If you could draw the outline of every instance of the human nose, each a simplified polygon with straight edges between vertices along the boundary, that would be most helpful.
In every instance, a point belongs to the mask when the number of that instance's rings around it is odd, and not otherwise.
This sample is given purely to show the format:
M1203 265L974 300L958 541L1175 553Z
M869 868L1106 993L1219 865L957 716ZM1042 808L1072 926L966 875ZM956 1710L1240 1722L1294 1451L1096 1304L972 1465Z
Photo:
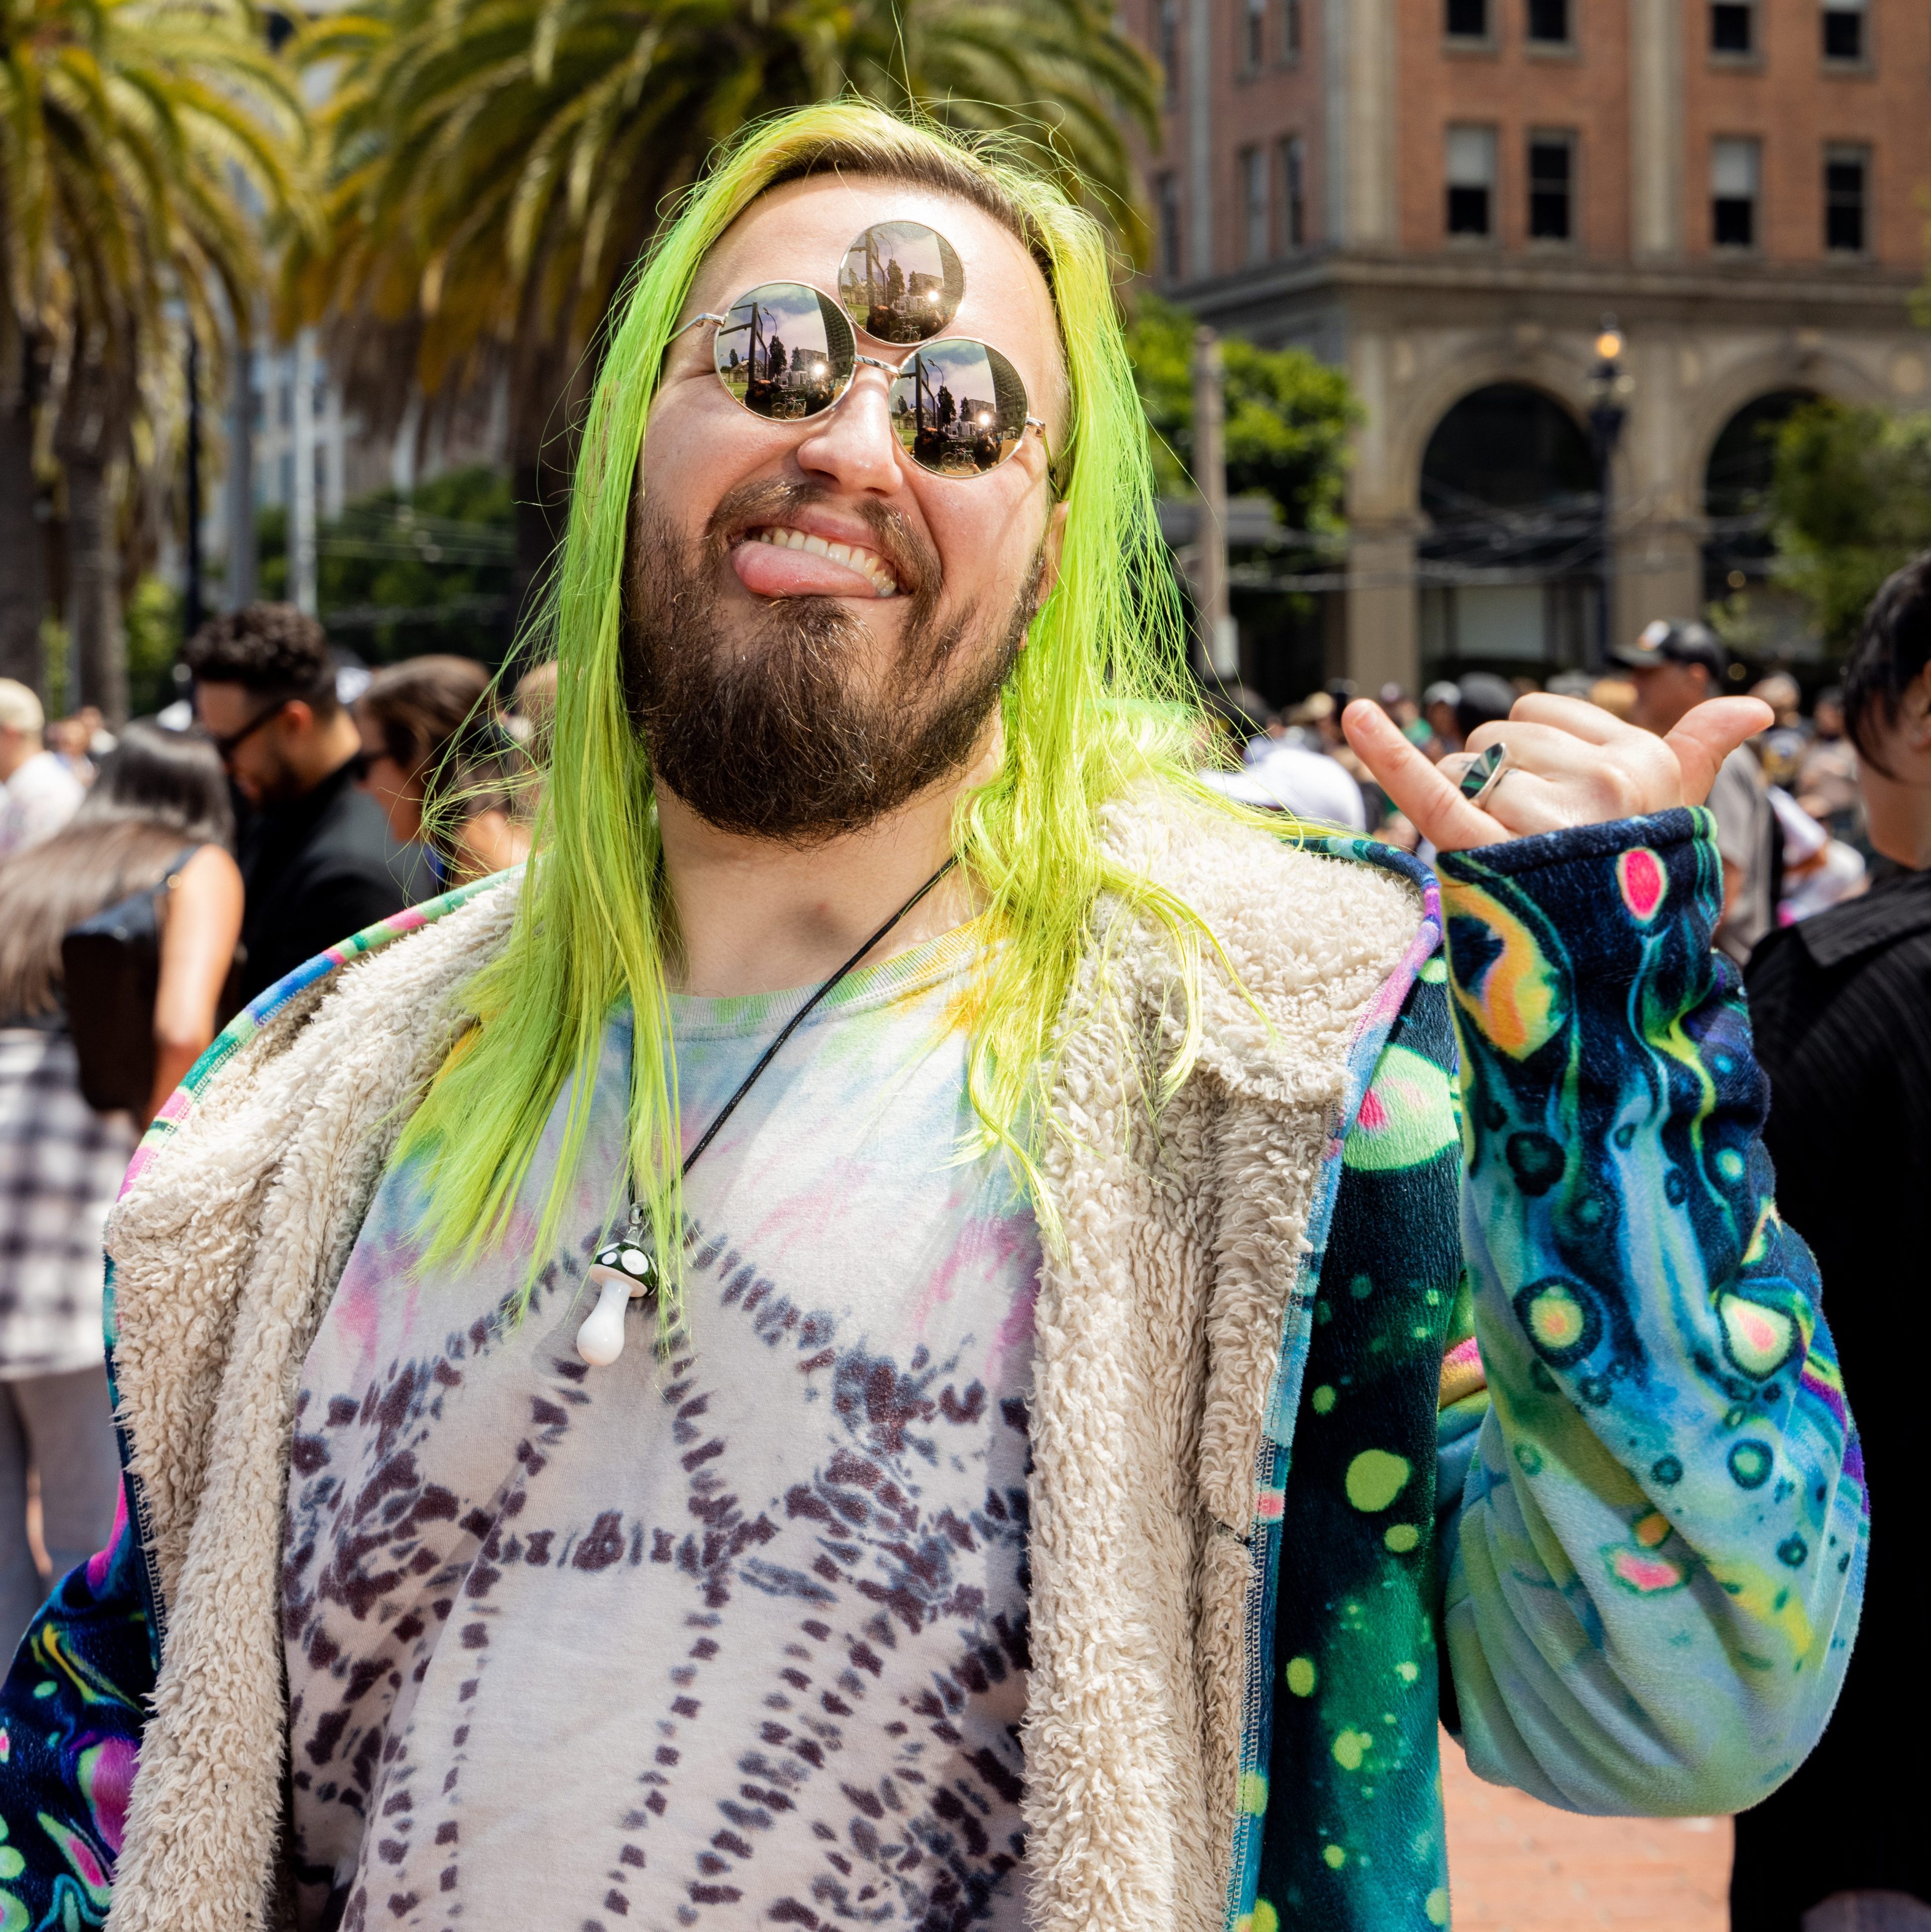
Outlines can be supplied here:
M883 495L897 492L904 484L898 440L892 426L889 404L891 380L883 370L861 367L847 394L836 406L814 419L810 432L796 448L800 466L847 490Z

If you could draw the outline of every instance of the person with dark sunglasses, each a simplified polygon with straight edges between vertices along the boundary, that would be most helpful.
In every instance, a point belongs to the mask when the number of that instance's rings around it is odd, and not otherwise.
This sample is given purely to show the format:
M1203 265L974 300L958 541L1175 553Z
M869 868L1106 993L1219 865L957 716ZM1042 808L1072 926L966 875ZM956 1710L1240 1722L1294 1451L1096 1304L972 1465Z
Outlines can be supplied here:
M410 902L416 856L391 836L382 808L355 782L361 740L352 715L336 698L334 668L322 626L289 605L259 603L212 620L188 641L183 657L195 677L195 706L242 807L238 856L247 890L238 992L250 1000L316 952L400 910Z

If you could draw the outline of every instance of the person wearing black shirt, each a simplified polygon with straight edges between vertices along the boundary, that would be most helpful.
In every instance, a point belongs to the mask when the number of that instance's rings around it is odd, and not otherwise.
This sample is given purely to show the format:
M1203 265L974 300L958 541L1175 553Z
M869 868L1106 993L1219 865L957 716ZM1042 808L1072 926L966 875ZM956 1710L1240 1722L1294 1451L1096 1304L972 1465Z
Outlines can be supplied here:
M195 707L246 808L238 855L246 889L239 992L247 1001L328 946L403 909L409 902L413 854L391 837L381 806L358 785L361 736L352 716L337 701L326 636L319 622L286 604L257 603L213 620L195 634L183 654L196 681Z
M1925 1830L1923 1751L1931 1731L1931 1677L1923 1665L1927 1601L1931 1601L1931 1511L1920 1474L1931 1456L1931 1412L1912 1343L1925 1278L1921 1207L1931 1187L1931 552L1891 578L1874 600L1846 670L1844 705L1873 845L1899 869L1869 893L1762 940L1747 967L1748 998L1758 1057L1770 1078L1771 1106L1764 1140L1776 1166L1780 1212L1811 1246L1830 1292L1830 1318L1870 1468L1873 1531L1864 1618L1834 1717L1813 1756L1770 1799L1738 1817L1731 1903L1732 1932L1931 1932L1931 1835Z

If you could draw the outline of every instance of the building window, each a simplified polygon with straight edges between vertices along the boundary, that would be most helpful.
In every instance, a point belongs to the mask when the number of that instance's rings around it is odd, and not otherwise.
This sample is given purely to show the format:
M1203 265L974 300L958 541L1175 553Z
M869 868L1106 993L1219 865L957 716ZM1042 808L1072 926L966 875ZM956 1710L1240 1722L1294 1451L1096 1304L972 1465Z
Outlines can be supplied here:
M1447 135L1447 229L1450 236L1486 237L1492 234L1492 209L1495 175L1495 131L1492 127L1450 126Z
M1256 146L1242 150L1237 160L1242 182L1245 261L1251 266L1267 261L1271 254L1269 158L1265 148Z
M1826 0L1822 9L1822 53L1825 60L1861 63L1865 59L1865 0Z
M1298 62L1302 52L1302 16L1301 0L1281 0L1281 49L1282 61L1288 63Z
M1488 0L1445 0L1445 32L1450 38L1486 39L1489 32Z
M1528 0L1527 26L1529 42L1567 45L1571 39L1570 0Z
M1540 132L1532 134L1528 142L1529 236L1532 240L1567 242L1572 238L1572 206L1573 176L1573 137L1566 133Z
M1179 282L1181 274L1181 240L1179 184L1176 176L1170 172L1160 175L1156 184L1159 259L1161 276L1168 285Z
M1246 0L1240 26L1240 70L1249 76L1258 73L1263 64L1267 0Z
M1711 176L1713 241L1718 248L1753 248L1756 242L1756 212L1760 173L1760 143L1756 139L1722 138L1713 142Z
M1713 53L1734 56L1749 56L1756 51L1754 6L1751 0L1714 0L1710 9L1710 46Z
M1180 10L1178 0L1159 0L1157 32L1158 56L1162 73L1164 87L1164 106L1170 111L1178 104L1180 48Z
M1826 250L1834 253L1863 254L1867 249L1867 212L1870 165L1870 149L1863 147L1835 146L1826 148L1825 159L1825 238Z
M1289 249L1297 250L1306 246L1306 143L1303 136L1294 134L1282 142L1285 243Z

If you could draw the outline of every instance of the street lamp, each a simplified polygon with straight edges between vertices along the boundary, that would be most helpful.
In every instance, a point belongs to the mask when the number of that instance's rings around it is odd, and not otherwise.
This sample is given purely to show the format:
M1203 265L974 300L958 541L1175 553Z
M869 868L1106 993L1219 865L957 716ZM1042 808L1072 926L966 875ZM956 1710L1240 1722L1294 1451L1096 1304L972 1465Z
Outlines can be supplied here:
M1600 579L1598 592L1597 656L1599 668L1607 664L1613 645L1612 485L1613 456L1627 416L1624 401L1633 388L1633 379L1620 367L1624 340L1612 314L1605 316L1594 345L1597 361L1590 377L1591 448L1598 470Z

